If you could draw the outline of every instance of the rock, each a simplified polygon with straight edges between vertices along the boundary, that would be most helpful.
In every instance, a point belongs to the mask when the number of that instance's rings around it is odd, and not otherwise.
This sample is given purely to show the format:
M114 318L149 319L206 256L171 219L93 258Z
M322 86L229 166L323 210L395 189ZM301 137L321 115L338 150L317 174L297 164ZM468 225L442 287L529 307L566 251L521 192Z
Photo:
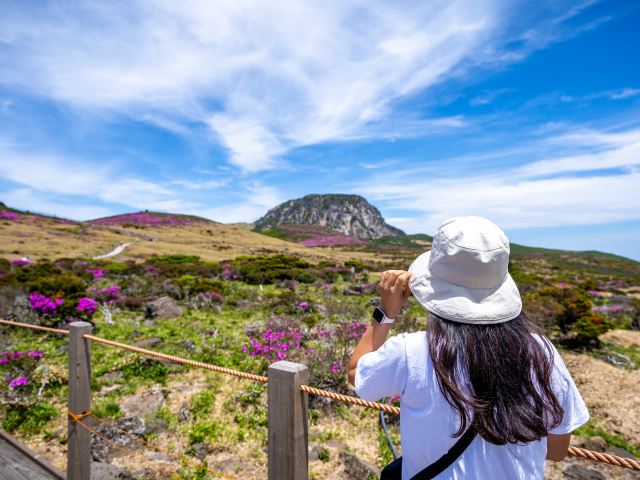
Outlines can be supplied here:
M346 449L346 444L340 441L334 439L330 439L325 442L325 445L329 447L337 449L341 451Z
M161 453L154 453L144 457L145 460L150 462L152 463L156 461L160 461L171 462L179 460L175 457L167 454Z
M68 348L69 344L67 341L67 343L63 345L56 350L57 353L66 353L68 352Z
M182 309L178 307L174 299L170 297L163 297L148 303L145 308L145 318L148 319L155 319L154 318L167 320L175 318L181 317L182 313Z
M141 348L148 348L157 346L164 343L164 342L161 338L157 337L147 339L143 340L133 343L133 346Z
M255 231L262 231L283 225L314 225L336 230L347 236L362 239L373 239L385 236L396 236L404 235L402 231L387 224L377 209L360 196L355 195L333 194L322 195L312 194L299 199L291 200L273 208L263 217L255 223ZM335 234L328 230L323 235L329 236ZM348 240L355 243L357 240Z
M183 343L178 346L178 348L188 350L186 351L190 351L195 350L195 346L192 341L188 340L185 340Z
M240 459L230 459L221 463L219 467L221 473L228 474L236 474L240 471L243 470L244 466Z
M183 421L188 421L190 417L190 413L188 401L184 401L179 410L178 414L178 418L182 420Z
M377 307L379 306L381 301L380 297L372 297L366 304L365 306L368 307Z
M601 473L595 470L580 466L575 464L570 466L564 470L563 475L566 479L571 480L606 480L606 477Z
M344 470L351 480L367 480L372 476L379 478L381 474L381 470L376 465L361 459L355 455L345 451L340 452L339 457L344 463Z
M615 295L609 299L612 303L627 304L631 303L633 301L633 297L631 297L624 295Z
M320 460L319 456L321 452L325 450L323 446L315 444L310 444L309 446L310 448L308 458L309 462L319 461Z
M166 359L153 357L145 357L140 360L139 366L144 367L151 367L157 364L161 364L165 366L170 372L174 372L182 370L182 364L176 363Z
M142 324L142 326L147 327L151 327L159 325L159 323L154 320L145 320Z
M636 457L630 452L625 449L619 447L611 446L613 447L609 447L606 453L620 457L635 460L637 460L637 457Z
M132 480L133 476L129 470L117 466L109 463L95 462L91 462L90 470L91 472L91 480Z
M117 381L124 380L124 376L122 371L117 371L109 373L108 373L98 377L98 380L108 381L112 382Z
M155 417L147 417L145 421L145 429L144 434L145 436L156 435L156 436L162 433L167 430L167 424L165 420Z
M217 314L221 314L222 312L222 310L220 306L218 305L213 305L211 308L212 313Z
M345 288L342 293L343 295L348 296L362 296L362 293L357 292L348 288Z
M152 390L139 395L136 395L127 399L121 407L124 413L129 416L137 416L144 417L147 415L154 416L157 412L159 407L163 405L165 400L164 395L160 392L154 393Z
M66 429L61 428L56 430L52 431L50 437L53 438L59 438L65 431L66 433Z
M204 460L206 457L208 453L206 446L200 443L195 443L190 446L190 448L196 458L200 460Z
M133 448L137 447L138 441L126 434L102 422L94 431L114 444L122 448L128 449L129 445ZM126 455L125 453L108 443L93 433L91 439L92 455L94 459L101 462L110 461L113 457ZM145 425L139 417L131 416L112 422L115 427L137 437L141 437L145 429Z
M117 394L118 393L123 390L124 390L125 386L123 385L113 385L111 386L103 387L98 393L99 396L105 397Z
M601 453L604 453L607 449L607 443L603 438L598 436L588 438L585 442L585 449L590 450Z

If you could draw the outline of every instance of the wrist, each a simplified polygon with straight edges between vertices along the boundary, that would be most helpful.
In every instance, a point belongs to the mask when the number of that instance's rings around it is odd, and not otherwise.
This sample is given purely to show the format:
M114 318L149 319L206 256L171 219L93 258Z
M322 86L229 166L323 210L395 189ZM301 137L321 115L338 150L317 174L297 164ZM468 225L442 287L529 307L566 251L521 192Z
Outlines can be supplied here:
M383 312L385 316L391 319L395 319L397 316L399 312L393 309L389 308L385 305L382 302L379 307Z

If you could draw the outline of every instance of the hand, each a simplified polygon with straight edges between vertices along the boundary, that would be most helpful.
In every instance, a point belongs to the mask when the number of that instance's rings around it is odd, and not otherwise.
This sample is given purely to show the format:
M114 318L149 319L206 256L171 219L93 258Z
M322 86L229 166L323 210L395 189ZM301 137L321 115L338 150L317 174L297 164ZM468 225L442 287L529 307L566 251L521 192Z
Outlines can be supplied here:
M412 272L408 272L400 270L391 270L383 272L379 284L379 290L381 299L380 308L388 318L395 318L406 302L411 293L408 283L409 278L412 276Z

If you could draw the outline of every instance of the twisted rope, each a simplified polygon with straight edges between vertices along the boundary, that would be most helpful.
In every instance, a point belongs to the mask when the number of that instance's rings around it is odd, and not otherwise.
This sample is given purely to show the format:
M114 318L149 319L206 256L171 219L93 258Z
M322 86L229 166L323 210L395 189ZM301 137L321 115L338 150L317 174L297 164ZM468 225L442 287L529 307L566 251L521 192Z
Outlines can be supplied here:
M300 385L299 389L304 392L310 393L316 395L325 397L343 402L378 410L388 413L398 415L400 414L400 408L374 402L370 402L357 398L323 390L316 389L305 385Z
M174 362L231 375L259 382L267 383L268 379L266 376L260 376L226 368L186 359L179 357L160 353L112 341L107 340L84 333L83 337L90 340L143 354L154 357L162 358Z
M618 467L630 469L636 471L640 471L640 463L636 461L612 455L592 451L576 447L570 446L568 451L568 455L585 459Z
M66 335L69 335L69 331L50 328L21 323L16 322L12 322L4 320L0 320L0 323L8 325L22 327L37 330L47 331L49 332Z

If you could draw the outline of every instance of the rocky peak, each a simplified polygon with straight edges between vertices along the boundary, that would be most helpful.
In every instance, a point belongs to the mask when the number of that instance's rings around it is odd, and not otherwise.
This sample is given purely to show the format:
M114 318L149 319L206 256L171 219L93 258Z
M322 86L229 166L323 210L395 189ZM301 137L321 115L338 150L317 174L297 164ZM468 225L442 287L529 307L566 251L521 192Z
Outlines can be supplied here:
M266 215L256 222L254 230L259 232L287 224L316 225L331 228L349 236L365 239L375 239L386 236L398 236L405 235L403 231L387 224L378 210L362 197L355 195L333 194L322 195L312 194L302 198L288 201L268 211Z

